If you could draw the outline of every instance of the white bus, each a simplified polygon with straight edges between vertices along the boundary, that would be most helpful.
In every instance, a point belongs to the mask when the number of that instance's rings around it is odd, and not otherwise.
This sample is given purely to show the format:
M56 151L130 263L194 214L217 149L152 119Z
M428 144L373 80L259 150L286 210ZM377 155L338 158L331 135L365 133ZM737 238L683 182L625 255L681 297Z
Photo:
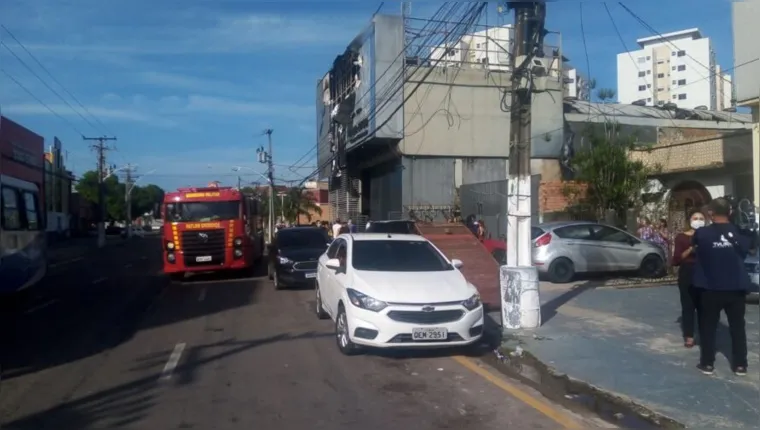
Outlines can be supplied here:
M42 210L40 191L36 184L5 175L0 175L0 294L12 294L33 286L45 277L47 269L46 232Z

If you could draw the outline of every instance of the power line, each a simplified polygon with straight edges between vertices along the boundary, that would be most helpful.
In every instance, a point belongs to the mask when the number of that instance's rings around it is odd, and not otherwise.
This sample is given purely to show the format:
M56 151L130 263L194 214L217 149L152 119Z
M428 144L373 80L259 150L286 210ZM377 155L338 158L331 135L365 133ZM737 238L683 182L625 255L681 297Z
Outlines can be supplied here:
M105 244L105 220L106 216L105 191L106 167L106 152L111 149L107 144L108 141L116 141L117 137L109 137L105 136L97 137L85 137L83 134L82 139L86 141L93 141L97 142L92 147L97 151L98 179L98 203L100 207L99 213L98 232L98 247L102 248Z
M92 123L77 110L64 98L43 79L22 59L6 44L0 40L0 44L9 52L35 77L67 106L76 114L81 118L89 125L95 129L98 129Z
M39 59L31 53L19 39L6 27L0 23L0 28L6 31L11 38L22 48L51 79L54 82L70 97L91 117L104 129L100 131L107 131L107 127L93 114L80 102L78 98L73 95L61 82L57 80L47 67L45 67Z
M85 135L70 121L54 110L40 99L20 82L10 74L4 69L0 68L0 70L12 81L33 98L41 105L54 115L60 119L68 124L75 132L81 136Z
M586 64L587 68L587 72L589 76L589 79L593 79L588 51L584 22L583 3L584 2L580 2L579 4L580 26L585 57ZM591 94L589 94L589 99L591 99ZM589 115L590 117L590 110Z

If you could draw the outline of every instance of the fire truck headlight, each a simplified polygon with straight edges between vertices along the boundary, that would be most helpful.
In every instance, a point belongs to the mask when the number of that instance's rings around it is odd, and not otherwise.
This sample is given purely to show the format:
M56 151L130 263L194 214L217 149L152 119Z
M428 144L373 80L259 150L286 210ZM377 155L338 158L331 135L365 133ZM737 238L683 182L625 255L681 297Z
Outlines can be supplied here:
M167 260L171 263L172 263L176 262L176 258L174 253L171 252L167 254Z
M166 249L171 251L175 249L175 245L173 241L172 243L171 241L166 244Z
M244 255L243 254L242 250L239 249L235 249L234 252L234 257L236 258L240 258Z
M238 237L234 239L233 244L236 247L241 247L243 243L243 239L240 237Z

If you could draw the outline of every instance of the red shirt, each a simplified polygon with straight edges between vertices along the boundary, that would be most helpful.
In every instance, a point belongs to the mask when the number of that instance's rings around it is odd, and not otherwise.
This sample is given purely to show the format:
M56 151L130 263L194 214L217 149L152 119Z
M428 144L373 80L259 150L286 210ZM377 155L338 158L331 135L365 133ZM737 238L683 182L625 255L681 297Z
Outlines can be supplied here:
M686 257L687 258L682 258L682 253L692 246L692 236L688 235L684 233L680 233L675 237L674 246L674 253L672 257L672 265L678 266L684 263L689 264L693 264L695 261L695 256L693 252Z

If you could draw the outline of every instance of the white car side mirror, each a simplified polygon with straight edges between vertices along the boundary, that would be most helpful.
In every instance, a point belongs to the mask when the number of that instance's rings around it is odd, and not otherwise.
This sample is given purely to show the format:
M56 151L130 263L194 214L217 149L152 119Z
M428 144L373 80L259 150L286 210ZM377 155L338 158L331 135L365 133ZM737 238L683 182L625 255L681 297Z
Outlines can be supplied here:
M452 258L451 263L456 269L458 269L462 268L464 263L461 260L457 259L453 259Z
M328 259L325 264L326 267L330 269L336 270L340 268L340 261L336 258L331 258L333 259Z

